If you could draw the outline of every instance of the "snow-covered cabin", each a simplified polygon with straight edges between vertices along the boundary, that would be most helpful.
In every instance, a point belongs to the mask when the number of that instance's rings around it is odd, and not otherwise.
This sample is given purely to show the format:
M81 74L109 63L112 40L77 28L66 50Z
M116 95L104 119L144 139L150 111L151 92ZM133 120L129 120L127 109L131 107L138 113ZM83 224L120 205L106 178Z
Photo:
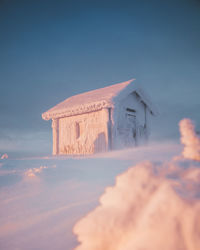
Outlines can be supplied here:
M90 154L139 145L143 143L148 139L150 131L150 117L156 113L149 98L137 84L134 79L128 81L76 95L69 98L50 109L46 112L42 114L42 119L47 120L52 119L53 141L53 155L64 154Z

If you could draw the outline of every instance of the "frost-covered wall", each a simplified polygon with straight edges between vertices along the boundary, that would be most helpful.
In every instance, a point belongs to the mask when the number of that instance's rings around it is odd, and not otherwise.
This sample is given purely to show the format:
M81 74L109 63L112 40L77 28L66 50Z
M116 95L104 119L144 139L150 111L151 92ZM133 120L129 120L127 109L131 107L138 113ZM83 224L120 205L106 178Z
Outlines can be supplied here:
M147 106L136 92L133 92L121 100L114 103L113 107L103 109L77 115L64 117L56 119L53 119L52 125L53 131L53 154L91 154L110 150L136 146L143 144L147 141L149 135L150 127L149 123L150 121L149 117L151 116L149 108Z
M58 148L58 152L54 151L54 154L88 154L92 154L96 152L103 152L108 150L108 120L109 118L108 113L108 109L103 109L98 111L77 115L58 119L58 127L57 136L54 136L53 149Z
M118 148L136 146L145 143L148 139L150 128L149 120L150 112L148 108L145 103L141 100L140 96L135 92L133 92L126 97L118 103L117 102L114 110L113 117L113 122L114 126L113 131L113 140L114 148Z
M135 83L135 79L131 79L131 80L113 85L72 96L63 101L42 114L42 119L47 120L52 119L53 137L53 154L93 154L93 153L106 151L114 149L118 149L140 145L147 141L150 130L150 116L156 115L156 110L148 96L139 85Z

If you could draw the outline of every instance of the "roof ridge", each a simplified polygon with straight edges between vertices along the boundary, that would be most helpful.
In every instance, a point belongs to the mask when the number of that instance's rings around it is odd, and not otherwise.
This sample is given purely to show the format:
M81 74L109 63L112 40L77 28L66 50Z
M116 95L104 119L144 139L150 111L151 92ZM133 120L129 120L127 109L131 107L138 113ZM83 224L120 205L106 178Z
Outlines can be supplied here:
M131 79L127 81L114 84L108 86L78 94L67 98L50 109L42 114L42 118L46 120L57 118L65 116L70 116L89 112L112 106L113 104L113 98L115 97L123 90L132 82L136 79Z

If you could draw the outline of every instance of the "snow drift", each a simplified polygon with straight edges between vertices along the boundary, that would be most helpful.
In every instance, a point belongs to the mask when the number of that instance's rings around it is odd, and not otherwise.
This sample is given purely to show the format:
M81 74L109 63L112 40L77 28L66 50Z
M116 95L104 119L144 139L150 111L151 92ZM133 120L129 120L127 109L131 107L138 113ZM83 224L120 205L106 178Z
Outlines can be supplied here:
M185 119L180 122L181 141L185 145L183 155L186 158L177 157L169 162L164 163L160 163L143 162L129 169L117 177L115 186L106 188L105 192L101 197L99 206L76 224L74 228L74 232L77 236L80 244L75 250L140 250L138 249L147 250L183 250L199 250L200 242L200 163L188 159L199 160L199 137L195 134L193 124L189 119Z
M199 169L200 165L199 161L186 160L181 155L182 147L178 143L164 141L161 145L157 143L146 146L131 148L83 158L55 157L12 159L0 159L0 248L8 250L18 249L23 250L31 249L70 250L74 249L78 244L72 230L76 222L90 211L94 210L84 221L77 224L75 230L81 243L77 249L98 249L103 250L110 249L114 250L123 249L139 250L131 246L148 243L148 250L156 250L157 245L161 245L163 250L168 250L170 244L170 250L193 250L198 243L199 221ZM114 185L114 179L119 175L116 186L106 189L105 198L100 199L102 205L98 206L98 198L103 192L105 187ZM145 164L140 162L146 160ZM131 165L135 167L128 169Z

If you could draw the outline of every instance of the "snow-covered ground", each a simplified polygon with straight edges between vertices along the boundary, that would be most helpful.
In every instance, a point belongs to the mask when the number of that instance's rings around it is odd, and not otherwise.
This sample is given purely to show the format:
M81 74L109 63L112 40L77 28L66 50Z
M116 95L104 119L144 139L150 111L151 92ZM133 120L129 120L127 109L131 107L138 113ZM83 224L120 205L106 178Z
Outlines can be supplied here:
M13 250L33 250L37 249L48 250L134 250L140 249L149 250L175 250L179 249L190 250L199 250L200 241L200 138L195 132L193 124L188 118L180 122L181 130L181 140L184 145L167 142L119 151L112 152L87 158L81 157L72 158L62 157L52 157L25 159L0 159L0 249Z
M179 123L181 135L181 141L184 146L182 153L170 159L166 160L161 152L161 148L153 152L163 157L162 161L155 161L146 161L135 165L123 173L117 176L115 185L106 189L100 199L100 204L92 211L77 222L72 231L77 235L80 244L74 249L79 250L136 250L142 249L145 250L176 250L180 249L189 250L199 250L200 242L200 139L199 135L195 131L194 123L188 119L184 119ZM171 145L170 149L174 148Z
M23 250L34 249L63 249L71 250L78 244L72 230L76 222L99 204L98 200L106 187L114 184L116 176L137 163L146 160L157 161L170 159L174 155L178 155L181 151L180 145L169 144L155 145L120 151L113 152L88 158L68 158L62 157L56 158L52 157L25 159L5 159L0 161L0 243L1 249L11 250L18 249Z

